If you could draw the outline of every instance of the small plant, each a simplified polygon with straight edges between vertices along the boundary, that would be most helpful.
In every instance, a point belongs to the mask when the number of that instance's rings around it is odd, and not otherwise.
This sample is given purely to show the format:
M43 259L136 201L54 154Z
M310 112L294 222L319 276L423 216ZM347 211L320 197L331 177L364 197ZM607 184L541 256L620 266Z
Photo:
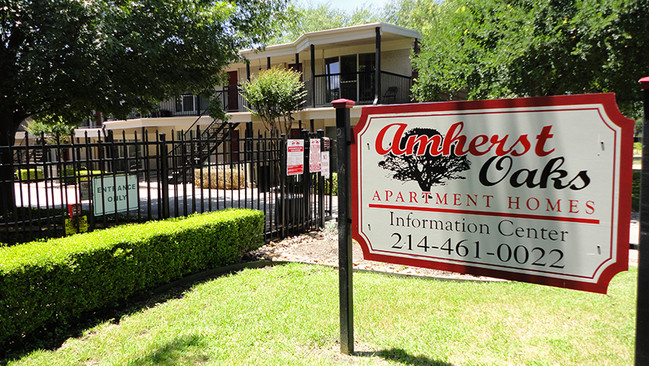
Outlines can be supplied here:
M321 231L325 234L334 234L338 232L338 228L337 221L333 220L329 221L327 221Z
M635 156L642 155L642 143L640 142L635 142L633 145L633 155Z

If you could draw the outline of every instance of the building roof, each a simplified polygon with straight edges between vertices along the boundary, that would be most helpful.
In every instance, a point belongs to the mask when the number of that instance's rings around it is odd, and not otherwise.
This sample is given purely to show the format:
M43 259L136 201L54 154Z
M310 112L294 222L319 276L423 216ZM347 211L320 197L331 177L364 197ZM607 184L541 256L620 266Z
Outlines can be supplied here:
M382 41L388 41L410 39L412 40L421 38L421 34L414 30L382 22L345 27L305 33L294 42L268 46L262 51L255 49L248 49L240 51L239 54L244 57L251 60L261 58L288 55L292 55L308 49L312 44L316 46L320 45L335 46L340 45L351 46L355 44L365 44L369 41L373 42L376 36L376 27L380 28Z

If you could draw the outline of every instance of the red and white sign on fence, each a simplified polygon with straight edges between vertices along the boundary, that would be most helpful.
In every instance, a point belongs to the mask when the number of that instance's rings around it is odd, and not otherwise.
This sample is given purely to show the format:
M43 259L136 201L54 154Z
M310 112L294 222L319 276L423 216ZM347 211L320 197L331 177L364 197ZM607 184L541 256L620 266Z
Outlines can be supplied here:
M326 179L330 179L330 152L328 151L322 151L321 156L321 164L322 162L321 172L322 176Z
M298 175L303 174L304 170L304 140L300 139L287 139L287 175Z
M353 237L361 244L366 259L496 277L596 292L605 293L610 279L617 273L627 269L630 204L633 122L619 114L613 94L599 94L519 99L364 107L359 124L354 129L352 156Z
M321 159L321 143L320 139L310 139L309 162L309 172L313 173L321 171L322 164Z

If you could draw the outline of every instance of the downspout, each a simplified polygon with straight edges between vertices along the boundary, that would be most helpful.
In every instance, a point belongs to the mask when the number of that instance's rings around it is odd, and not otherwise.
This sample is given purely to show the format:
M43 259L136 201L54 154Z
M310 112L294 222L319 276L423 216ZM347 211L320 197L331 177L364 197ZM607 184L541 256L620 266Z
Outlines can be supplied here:
M375 45L375 96L373 104L378 104L382 101L380 100L381 84L381 28L376 26L375 31L376 32Z

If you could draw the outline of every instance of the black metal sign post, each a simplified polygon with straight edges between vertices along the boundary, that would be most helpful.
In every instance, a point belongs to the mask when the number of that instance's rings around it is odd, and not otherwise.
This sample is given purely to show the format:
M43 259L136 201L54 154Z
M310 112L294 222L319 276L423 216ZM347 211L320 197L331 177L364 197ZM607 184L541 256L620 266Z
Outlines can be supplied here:
M649 365L649 135L649 76L639 80L643 91L644 113L643 121L642 154L641 190L640 203L640 226L638 256L638 277L637 298L635 360L635 365Z
M348 355L354 352L353 311L353 286L352 275L353 271L352 252L351 225L351 157L350 147L351 143L350 110L356 102L346 99L339 99L331 102L336 111L337 153L338 207L339 270L339 292L340 312L341 352Z

